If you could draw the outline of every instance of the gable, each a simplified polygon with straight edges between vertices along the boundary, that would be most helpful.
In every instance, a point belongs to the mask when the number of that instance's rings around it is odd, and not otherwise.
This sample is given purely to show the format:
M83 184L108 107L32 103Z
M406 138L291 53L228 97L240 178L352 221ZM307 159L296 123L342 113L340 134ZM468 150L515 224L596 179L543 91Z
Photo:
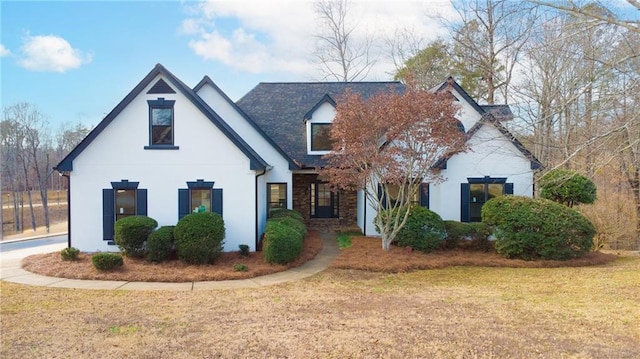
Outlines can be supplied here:
M158 78L162 80L166 83L161 86L163 91L167 91L166 86L171 90L175 89L189 101L194 106L212 123L249 159L250 165L250 169L254 170L259 169L265 169L268 165L226 122L189 88L176 77L161 65L157 64L129 94L95 127L55 168L57 171L73 171L73 160L81 154L112 122L123 111L154 81ZM146 132L139 136L147 137Z

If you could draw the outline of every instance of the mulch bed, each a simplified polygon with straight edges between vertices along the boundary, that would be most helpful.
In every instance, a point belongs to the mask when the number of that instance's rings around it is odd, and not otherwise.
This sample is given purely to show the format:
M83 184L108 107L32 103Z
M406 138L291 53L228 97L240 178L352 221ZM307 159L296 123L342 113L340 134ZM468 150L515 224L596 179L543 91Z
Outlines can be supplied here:
M546 260L528 261L516 259L507 259L494 252L487 252L457 249L453 250L437 250L427 254L416 251L408 251L404 248L392 246L388 252L382 251L380 239L361 237L353 237L351 247L342 250L340 255L333 262L330 268L345 269L353 269L379 272L394 273L407 272L425 269L434 269L455 266L498 267L527 268L574 267L602 265L616 260L617 255L598 252L590 253L581 258L564 261Z
M49 276L74 279L109 280L163 282L215 281L224 280L245 279L283 271L300 265L314 258L322 250L322 241L317 231L309 231L304 243L303 251L299 259L287 265L274 265L265 262L262 252L253 252L247 257L241 257L239 252L225 252L211 265L187 265L177 260L173 260L160 263L151 263L141 259L124 258L124 266L110 272L101 272L94 268L90 254L83 253L79 254L79 260L72 262L63 261L59 252L35 255L25 258L22 263L23 269L35 273ZM234 265L242 263L247 266L248 270L244 272L234 270Z

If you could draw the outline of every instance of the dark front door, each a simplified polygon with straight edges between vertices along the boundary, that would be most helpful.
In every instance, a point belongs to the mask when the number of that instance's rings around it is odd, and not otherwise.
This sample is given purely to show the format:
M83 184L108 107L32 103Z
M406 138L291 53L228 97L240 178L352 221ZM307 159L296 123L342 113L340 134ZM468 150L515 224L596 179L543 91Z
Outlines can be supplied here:
M327 183L319 182L311 183L310 193L311 195L311 217L316 218L334 218L338 217L338 194L331 191L330 185Z

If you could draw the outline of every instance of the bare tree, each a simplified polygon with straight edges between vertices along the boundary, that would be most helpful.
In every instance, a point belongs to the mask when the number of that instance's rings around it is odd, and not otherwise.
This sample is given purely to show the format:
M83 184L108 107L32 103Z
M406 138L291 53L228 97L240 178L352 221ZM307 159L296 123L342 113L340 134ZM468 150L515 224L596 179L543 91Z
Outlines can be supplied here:
M352 21L349 11L349 4L347 0L321 0L315 3L315 12L319 20L318 32L315 36L317 43L315 55L323 75L323 80L330 79L345 82L362 80L368 75L376 60L372 54L373 37L367 35L359 37L356 31L358 23Z
M536 6L523 2L504 0L476 0L472 1L454 1L453 5L459 17L460 22L452 22L440 19L453 32L454 50L454 56L459 65L467 67L466 73L472 74L477 73L483 86L473 95L484 100L489 104L495 104L498 92L506 104L509 93L513 71L523 46L527 42L538 16Z
M640 23L638 20L628 19L622 19L603 12L593 11L593 7L589 7L581 6L574 1L570 0L563 2L551 1L529 0L532 3L549 7L568 13L571 13L575 15L580 15L595 21L598 24L610 24L626 28L628 30L636 33L640 33ZM640 11L640 0L627 0L628 3ZM605 8L604 4L600 2L597 2L593 4L603 8Z

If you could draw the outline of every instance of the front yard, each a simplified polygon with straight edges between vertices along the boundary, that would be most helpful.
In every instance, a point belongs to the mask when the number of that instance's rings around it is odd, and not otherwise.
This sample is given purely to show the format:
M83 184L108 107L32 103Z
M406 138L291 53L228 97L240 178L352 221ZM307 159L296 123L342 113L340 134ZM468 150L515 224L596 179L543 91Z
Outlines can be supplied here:
M640 357L640 256L624 254L608 264L584 267L538 268L452 267L394 274L333 268L301 281L261 288L217 291L165 292L74 290L25 286L1 282L2 347L0 357L13 358L71 357L76 358L236 358L406 358L635 358ZM382 256L369 261L384 261Z

